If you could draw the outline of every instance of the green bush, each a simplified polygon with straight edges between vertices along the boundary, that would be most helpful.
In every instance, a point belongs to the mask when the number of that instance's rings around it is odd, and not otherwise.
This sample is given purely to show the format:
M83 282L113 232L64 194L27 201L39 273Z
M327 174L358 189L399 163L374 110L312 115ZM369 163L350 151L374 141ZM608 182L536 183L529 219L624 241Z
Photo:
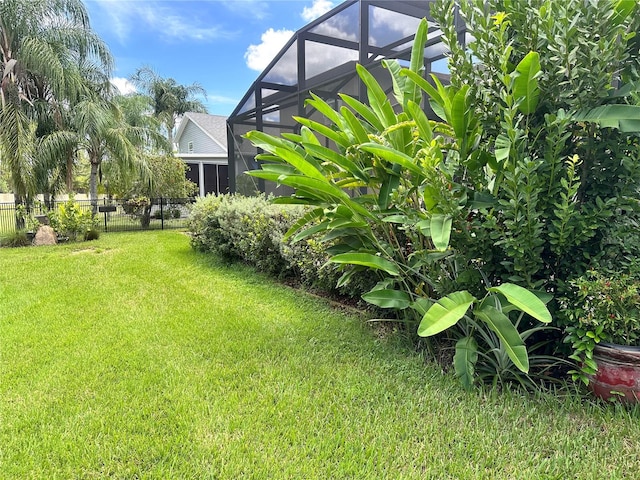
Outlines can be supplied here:
M339 94L345 105L339 111L313 93L305 103L319 113L312 118L294 117L301 126L299 134L284 134L281 139L257 130L245 135L263 153L257 156L262 168L248 173L252 176L294 188L294 196L278 199L278 203L308 204L308 212L288 234L297 241L319 237L331 262L337 264L343 273L337 285L348 285L363 267L380 280L362 299L378 307L390 310L421 336L428 337L447 331L463 336L457 343L453 367L468 388L476 381L476 369L497 344L506 354L499 359L501 371L513 371L527 376L531 362L526 343L532 318L547 324L552 318L542 300L528 289L540 285L531 257L540 256L533 244L541 240L537 224L527 216L539 192L526 183L535 176L536 163L512 151L518 166L504 160L509 151L482 143L483 132L468 85L446 87L433 75L434 86L422 77L428 25L425 19L418 30L408 69L395 60L383 60L393 86L394 107L382 85L360 64L355 69L367 89L369 106L346 94ZM532 53L514 65L517 71L528 71L528 75L502 75L505 95L518 95L514 92L524 86L521 102L533 105L538 89L539 68ZM518 258L517 242L509 242L510 253L493 259L486 253L502 251L500 246L513 229L526 230L532 250L521 236L518 241L528 254ZM424 90L441 121L430 121L421 108ZM512 128L518 105L512 103L504 108L505 128ZM485 342L486 350L478 340L485 333L496 333L496 341ZM517 271L507 267L515 261ZM473 326L461 332L463 325Z
M280 245L282 237L296 219L302 215L302 209L272 205L262 196L253 197L231 196L210 196L198 200L192 210L189 222L189 227L192 233L192 244L195 249L214 252L228 261L242 260L271 275L286 276L291 275L291 268L281 254Z
M98 218L89 210L83 210L78 203L77 204L71 196L68 201L60 205L57 212L52 210L47 213L50 224L59 236L67 237L69 240L74 241L79 237L84 238L85 234L90 230L94 230L97 228Z
M84 233L84 240L87 241L98 240L100 236L100 232L96 229L91 229Z
M327 245L312 237L296 242L282 240L285 234L304 214L308 210L301 206L272 204L264 196L248 197L230 195L212 196L197 199L191 210L188 223L191 236L191 246L197 250L214 253L227 261L243 261L270 275L281 278L288 277L295 277L304 285L324 291L357 297L375 285L374 277L366 271L356 272L353 281L348 285L337 289L336 285L343 273L336 264L328 264L329 256L326 250Z
M230 241L220 223L220 218L219 209L221 204L228 201L227 196L221 196L209 195L203 198L199 198L194 205L191 212L188 223L188 228L191 235L191 244L194 249L205 252L212 252L227 260L236 260L240 258L234 254L233 242Z
M3 247L15 248L16 247L23 247L31 245L31 242L28 237L24 230L20 230L4 235L0 240L0 246Z

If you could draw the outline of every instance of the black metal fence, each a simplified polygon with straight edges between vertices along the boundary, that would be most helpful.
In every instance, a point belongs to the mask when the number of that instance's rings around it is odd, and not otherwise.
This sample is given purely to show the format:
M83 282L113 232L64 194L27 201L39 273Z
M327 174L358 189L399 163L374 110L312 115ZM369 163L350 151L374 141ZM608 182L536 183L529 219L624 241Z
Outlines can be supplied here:
M157 198L146 202L100 199L97 206L96 218L99 222L99 227L103 232L144 230L155 229L173 229L186 227L191 204L196 200L192 198L171 199L167 198ZM24 216L19 214L14 203L0 203L0 234L12 233L17 229L18 219ZM46 215L49 210L58 211L60 206L67 201L54 201L49 208L43 202L36 202L29 210L29 215L35 216ZM92 211L92 205L90 200L73 200L84 211Z

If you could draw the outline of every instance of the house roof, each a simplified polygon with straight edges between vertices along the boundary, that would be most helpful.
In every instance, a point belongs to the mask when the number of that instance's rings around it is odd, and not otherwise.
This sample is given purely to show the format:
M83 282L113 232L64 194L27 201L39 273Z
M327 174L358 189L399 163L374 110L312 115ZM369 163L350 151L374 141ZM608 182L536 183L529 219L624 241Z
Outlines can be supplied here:
M176 133L175 140L177 144L185 128L189 121L193 122L197 126L214 141L227 151L227 140L226 125L227 117L218 115L212 115L203 113L187 112L184 115Z

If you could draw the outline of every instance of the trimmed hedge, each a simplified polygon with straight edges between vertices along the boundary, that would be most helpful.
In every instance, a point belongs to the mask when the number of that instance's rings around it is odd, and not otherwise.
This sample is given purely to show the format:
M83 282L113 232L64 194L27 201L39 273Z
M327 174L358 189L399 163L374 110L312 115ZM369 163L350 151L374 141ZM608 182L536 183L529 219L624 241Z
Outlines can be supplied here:
M229 262L240 261L250 264L258 270L281 279L294 278L307 287L358 298L375 284L377 278L368 271L356 272L348 286L337 289L336 285L345 267L327 263L326 247L332 246L315 235L296 243L282 241L285 233L307 211L306 207L294 205L279 205L271 203L265 196L247 197L236 195L210 195L195 201L187 224L191 234L191 244L196 250L213 253Z

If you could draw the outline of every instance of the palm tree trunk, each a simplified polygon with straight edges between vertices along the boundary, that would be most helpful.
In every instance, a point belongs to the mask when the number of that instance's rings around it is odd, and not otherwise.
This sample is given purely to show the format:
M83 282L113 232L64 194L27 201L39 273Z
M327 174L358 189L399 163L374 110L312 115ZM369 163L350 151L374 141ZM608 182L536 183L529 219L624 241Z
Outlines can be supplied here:
M172 117L171 119L167 120L166 124L167 132L167 136L169 144L169 146L172 152L173 152L174 146L174 135L175 121Z
M73 164L74 160L73 156L73 152L68 154L66 161L66 177L65 182L68 193L73 190Z
M16 193L14 193L14 201L16 216L15 214L16 226L16 230L21 230L25 228L25 218L20 211L25 202L23 196Z
M97 212L97 201L98 203L97 194L97 189L98 169L99 165L97 162L91 161L90 178L89 184L91 207L92 205L92 213L95 215Z

